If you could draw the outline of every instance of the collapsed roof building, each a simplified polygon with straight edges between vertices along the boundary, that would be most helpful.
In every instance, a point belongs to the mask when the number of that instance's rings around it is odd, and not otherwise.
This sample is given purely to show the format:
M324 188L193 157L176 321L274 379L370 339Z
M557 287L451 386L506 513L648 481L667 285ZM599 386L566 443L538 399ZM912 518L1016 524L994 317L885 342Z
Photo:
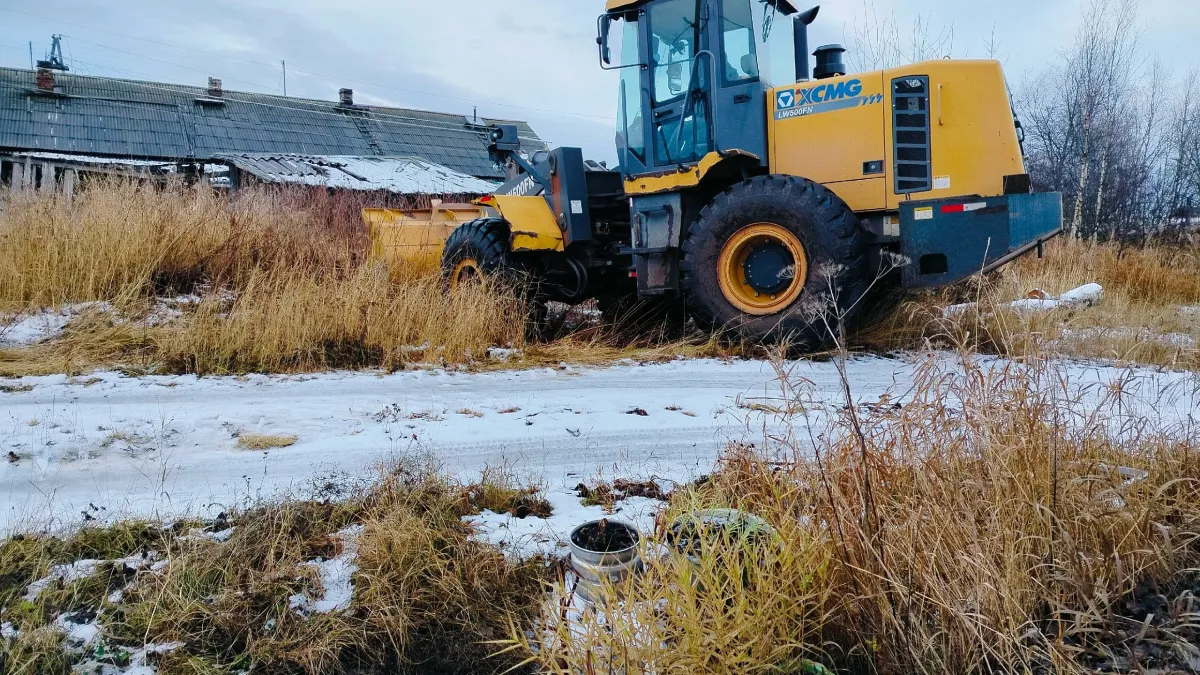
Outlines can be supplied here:
M45 68L36 70L0 68L0 183L14 187L73 189L77 173L113 173L142 176L165 176L182 172L210 176L227 166L230 187L237 187L236 176L252 176L258 181L407 194L481 194L504 177L487 151L486 136L493 123L516 124L525 147L538 150L546 146L527 123L355 103L352 89L342 89L336 102L224 90L221 80L213 78L203 87L70 74Z

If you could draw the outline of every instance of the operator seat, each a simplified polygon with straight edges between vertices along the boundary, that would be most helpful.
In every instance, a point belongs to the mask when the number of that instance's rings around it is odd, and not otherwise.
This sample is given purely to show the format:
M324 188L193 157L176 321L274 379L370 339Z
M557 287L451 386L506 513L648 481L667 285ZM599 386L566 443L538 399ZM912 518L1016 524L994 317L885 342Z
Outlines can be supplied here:
M755 55L751 53L749 53L742 56L740 65L742 70L745 74L745 79L751 79L759 76L757 59Z

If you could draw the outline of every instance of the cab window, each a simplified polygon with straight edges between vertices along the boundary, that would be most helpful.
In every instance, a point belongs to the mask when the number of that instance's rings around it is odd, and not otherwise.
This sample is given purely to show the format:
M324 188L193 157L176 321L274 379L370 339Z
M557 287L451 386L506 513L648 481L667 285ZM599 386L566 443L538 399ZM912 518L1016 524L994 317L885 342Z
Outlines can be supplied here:
M613 50L619 57L619 64L622 66L618 96L618 122L616 143L619 152L624 149L634 156L638 161L644 163L646 159L645 129L642 114L642 105L640 79L640 69L635 67L640 61L638 50L638 14L631 11L616 21L618 30L612 34ZM627 159L621 158L621 164L628 165Z
M695 56L700 35L696 0L665 0L649 8L650 49L653 71L653 97L656 105L684 97L691 81L693 60Z
M721 12L721 25L723 61L723 85L728 85L757 80L759 76L759 68L751 0L723 0Z

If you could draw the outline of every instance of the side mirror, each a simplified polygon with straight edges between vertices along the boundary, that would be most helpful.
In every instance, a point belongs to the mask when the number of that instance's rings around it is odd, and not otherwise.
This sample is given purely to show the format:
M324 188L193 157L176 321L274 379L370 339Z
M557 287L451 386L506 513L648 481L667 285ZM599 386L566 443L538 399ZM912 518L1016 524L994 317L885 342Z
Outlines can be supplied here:
M606 14L600 16L598 20L598 33L597 42L599 49L601 62L605 65L611 65L611 52L608 44L611 25L611 17Z
M775 7L778 11L786 16L790 16L797 13L799 11L790 0L764 0L767 4Z

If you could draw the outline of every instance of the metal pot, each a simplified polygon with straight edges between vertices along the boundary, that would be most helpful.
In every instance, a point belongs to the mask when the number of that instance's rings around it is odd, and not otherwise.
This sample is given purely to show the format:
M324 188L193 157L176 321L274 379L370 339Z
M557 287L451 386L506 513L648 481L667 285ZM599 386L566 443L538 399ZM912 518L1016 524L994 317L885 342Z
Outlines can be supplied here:
M596 602L600 599L602 587L606 584L615 586L630 576L641 572L643 567L638 548L640 537L635 527L618 521L601 520L585 523L573 529L568 540L571 552L570 565L578 580L576 591L587 601ZM605 546L605 550L595 550L592 535L598 529L607 530L609 542L617 543L617 547Z

